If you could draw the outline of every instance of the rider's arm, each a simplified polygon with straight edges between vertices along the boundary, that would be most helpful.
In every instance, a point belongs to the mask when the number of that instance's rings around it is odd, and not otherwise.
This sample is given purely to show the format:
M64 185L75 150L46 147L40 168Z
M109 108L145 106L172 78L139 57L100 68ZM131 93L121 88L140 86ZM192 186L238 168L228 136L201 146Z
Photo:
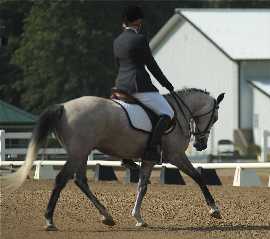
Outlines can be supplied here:
M118 70L119 67L120 66L118 57L116 56L115 49L115 42L114 40L113 47L113 52L115 65Z
M115 59L115 65L118 69L120 65L119 63L119 60L116 56L114 59Z
M143 52L143 59L144 57L145 64L149 70L162 86L167 88L169 91L173 91L173 87L172 85L165 76L155 60L153 56L150 48L148 42L144 36L142 36L141 41Z

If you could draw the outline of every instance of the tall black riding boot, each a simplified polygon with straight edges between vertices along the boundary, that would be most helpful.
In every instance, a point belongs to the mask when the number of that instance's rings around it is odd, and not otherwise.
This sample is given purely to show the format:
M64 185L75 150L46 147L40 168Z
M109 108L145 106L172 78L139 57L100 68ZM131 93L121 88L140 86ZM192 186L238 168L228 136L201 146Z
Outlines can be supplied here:
M171 122L171 118L167 115L161 115L158 121L153 130L149 140L148 145L146 149L142 158L144 160L152 161L154 162L158 162L160 161L161 153L160 147L161 143L161 139L163 134L170 126Z

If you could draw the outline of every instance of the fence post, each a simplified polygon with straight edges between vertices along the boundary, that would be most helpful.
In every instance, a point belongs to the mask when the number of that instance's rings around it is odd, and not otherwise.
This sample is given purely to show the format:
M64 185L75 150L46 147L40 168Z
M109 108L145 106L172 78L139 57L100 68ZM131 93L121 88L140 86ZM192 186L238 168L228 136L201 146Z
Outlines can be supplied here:
M92 150L91 152L88 156L88 160L94 160L94 154Z
M260 162L267 162L267 157L269 152L268 143L268 138L270 138L270 131L264 130L262 136L262 146L261 153Z
M3 161L5 161L5 130L0 130L0 162Z

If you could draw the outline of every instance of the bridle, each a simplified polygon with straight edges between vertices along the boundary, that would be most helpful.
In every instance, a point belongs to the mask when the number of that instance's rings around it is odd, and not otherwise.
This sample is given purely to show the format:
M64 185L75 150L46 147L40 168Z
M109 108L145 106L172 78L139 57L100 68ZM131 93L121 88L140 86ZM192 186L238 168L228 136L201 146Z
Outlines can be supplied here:
M204 138L206 138L206 135L210 133L211 122L213 121L214 116L216 109L220 108L219 107L219 105L217 103L216 99L214 99L214 104L213 108L209 111L205 113L203 113L199 115L193 115L190 109L189 108L180 96L176 93L172 91L173 92L170 92L176 103L179 109L183 115L188 126L189 126L189 130L190 134L195 136L200 141ZM198 127L197 125L198 119L207 115L210 114L211 114L210 120L204 130L201 131ZM195 122L195 131L190 129L192 128L190 123L185 114L181 104L185 107L190 115L192 120ZM181 125L176 117L179 127L181 128Z
M191 135L193 135L198 138L197 139L201 141L204 138L206 138L206 135L210 133L211 122L213 121L214 114L216 109L220 108L219 107L217 103L216 99L214 99L214 104L213 108L209 111L205 113L203 113L199 115L193 115L193 114L189 108L180 96L176 93L172 91L173 92L170 92L176 103L179 109L183 115L186 122L189 127L189 131ZM210 114L211 112L211 116L209 121L207 125L204 130L201 131L198 127L197 125L198 119L207 115ZM187 110L191 117L191 118L195 123L195 131L190 129L192 128L190 123L185 114L181 104L183 105ZM176 117L179 127L181 128L181 125ZM181 103L182 104L178 103L181 102Z

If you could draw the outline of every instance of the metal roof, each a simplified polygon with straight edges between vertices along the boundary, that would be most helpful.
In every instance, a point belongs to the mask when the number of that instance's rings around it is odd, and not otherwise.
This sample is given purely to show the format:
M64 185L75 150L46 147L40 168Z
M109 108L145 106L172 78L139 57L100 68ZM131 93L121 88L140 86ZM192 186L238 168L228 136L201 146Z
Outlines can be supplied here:
M35 124L37 117L12 105L9 104L1 100L0 101L0 124L3 125L19 124L20 125L28 125Z
M237 60L247 60L270 59L270 9L176 9L176 13L182 15L186 20L192 24L231 58Z
M264 94L269 97L270 97L270 80L253 80L248 82L250 83L250 84Z

